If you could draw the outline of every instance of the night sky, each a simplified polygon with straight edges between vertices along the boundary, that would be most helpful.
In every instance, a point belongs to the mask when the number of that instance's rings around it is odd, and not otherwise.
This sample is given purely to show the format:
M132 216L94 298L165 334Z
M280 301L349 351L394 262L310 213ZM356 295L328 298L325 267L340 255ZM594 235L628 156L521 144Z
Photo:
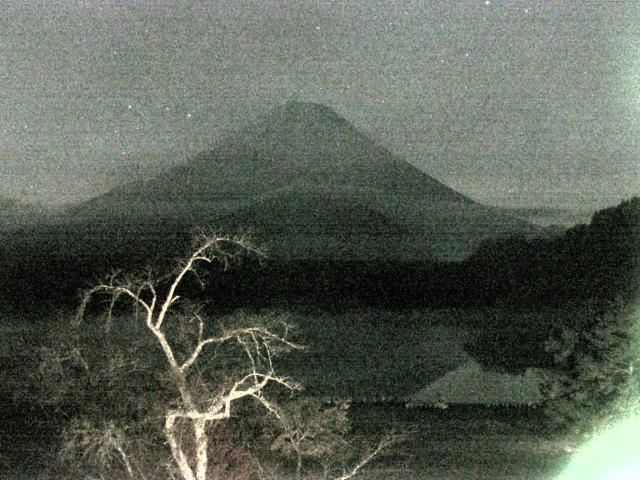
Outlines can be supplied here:
M499 205L606 206L640 192L640 3L636 1L536 1L494 0L374 2L367 0L346 2L311 0L228 1L0 0L0 194L57 203L85 198L130 175L153 171L214 143L227 130L266 109L291 99L323 102L430 175L477 200Z

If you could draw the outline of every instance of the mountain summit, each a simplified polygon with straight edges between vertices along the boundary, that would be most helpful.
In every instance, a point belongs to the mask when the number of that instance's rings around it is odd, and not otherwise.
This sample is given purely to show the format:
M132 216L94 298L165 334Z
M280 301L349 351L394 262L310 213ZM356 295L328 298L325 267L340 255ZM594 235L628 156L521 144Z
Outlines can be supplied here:
M313 126L322 125L328 125L332 124L337 126L348 125L348 122L331 108L323 104L311 102L290 101L276 108L271 112L270 116L274 119L280 116L283 120L288 122L305 123Z
M271 244L270 254L277 256L314 258L327 256L349 258L399 257L409 259L439 258L448 260L461 258L471 253L481 238L520 232L526 224L481 205L447 187L378 144L329 107L315 103L288 102L228 136L209 151L202 152L185 164L169 170L163 175L119 187L76 208L72 213L76 218L93 219L134 219L133 224L168 224L251 230L258 240Z

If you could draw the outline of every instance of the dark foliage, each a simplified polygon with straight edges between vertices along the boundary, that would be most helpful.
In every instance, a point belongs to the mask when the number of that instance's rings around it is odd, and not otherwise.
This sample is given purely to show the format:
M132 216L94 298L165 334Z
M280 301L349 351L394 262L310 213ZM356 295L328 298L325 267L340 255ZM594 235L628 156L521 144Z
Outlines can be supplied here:
M467 278L472 279L477 291L488 301L517 304L540 304L576 302L594 298L612 300L618 296L629 302L638 293L640 256L640 198L635 197L615 207L608 208L595 213L590 225L579 225L570 229L560 238L549 240L530 240L516 237L504 240L487 240L466 263Z
M559 326L555 328L544 346L546 351L553 356L553 367L547 371L541 387L545 398L543 406L550 425L560 428L572 428L586 432L619 417L637 413L640 407L640 358L638 354L638 324L633 310L618 303L601 304L593 303L586 307L573 326Z
M551 325L544 319L549 317L541 313L539 322L530 325L508 324L493 325L468 346L473 355L489 367L518 372L525 366L549 367L554 365L553 354L545 349L545 343L555 330L566 328L578 332L589 331L594 314L593 307L612 304L627 305L638 295L640 251L640 198L634 198L619 205L596 213L590 225L579 225L567 231L565 235L555 240L527 240L520 238L488 242L466 263L468 279L473 278L471 292L475 290L484 302L510 305L514 307L533 306L539 310L546 306L561 306L568 312L565 319L555 318Z
M639 281L638 269L640 254L640 199L635 198L596 213L590 225L579 225L552 239L529 239L522 237L486 241L467 261L452 263L389 260L353 261L326 259L268 260L264 265L247 258L224 275L213 275L208 290L202 294L198 284L191 285L202 300L210 300L220 307L257 307L302 305L333 309L367 306L389 308L491 306L508 304L519 306L563 305L581 302L590 298L613 299L619 296L628 301L638 291ZM43 304L75 304L77 291L90 285L114 268L139 269L153 261L160 271L188 248L192 225L159 220L153 224L132 221L119 226L88 223L78 220L77 224L53 225L25 228L7 237L0 249L0 266L4 274L0 282L0 293L5 303L22 303L21 307L32 306L35 297Z

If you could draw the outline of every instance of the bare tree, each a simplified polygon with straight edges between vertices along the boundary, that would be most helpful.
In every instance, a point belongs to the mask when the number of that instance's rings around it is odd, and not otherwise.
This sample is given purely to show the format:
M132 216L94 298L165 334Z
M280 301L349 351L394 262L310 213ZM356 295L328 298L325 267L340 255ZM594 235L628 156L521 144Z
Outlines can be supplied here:
M324 462L331 462L336 455L347 452L348 443L345 437L349 429L349 422L347 416L349 404L344 401L332 406L324 406L321 401L308 398L302 398L295 401L289 402L281 407L280 416L282 431L275 439L271 446L272 450L295 455L296 459L296 478L301 479L303 475L303 459L308 458L318 459Z
M350 407L349 403L343 401L329 406L318 400L303 397L281 406L278 418L282 432L276 437L271 446L272 450L296 455L296 478L303 479L303 459L313 459L320 462L324 469L323 479L348 480L358 475L362 469L384 452L393 446L405 441L414 433L412 428L402 434L391 432L381 438L375 447L368 447L358 453L349 440L350 423L347 415ZM347 461L354 462L350 467L343 467Z
M120 299L128 300L141 315L148 331L155 339L163 354L171 380L179 395L178 407L166 410L164 417L164 433L170 447L173 459L183 480L203 480L207 478L208 461L207 452L208 446L207 427L209 423L230 418L234 403L247 397L255 400L277 417L279 412L263 393L268 384L277 384L291 391L300 388L295 382L276 374L272 361L273 355L283 349L301 348L287 339L289 327L283 322L279 325L248 324L226 328L222 326L214 335L201 312L177 293L188 275L200 281L197 269L198 265L219 262L226 267L239 252L250 252L257 255L263 255L243 237L217 236L202 236L196 241L192 254L182 262L174 273L165 279L151 276L137 277L115 273L104 282L88 290L83 297L77 316L78 322L83 320L89 301L99 293L108 294L110 301L107 322L109 326L114 308ZM213 348L230 344L237 347L245 361L246 368L217 383L213 392L208 388L203 396L192 378L196 363ZM169 334L171 323L186 325L191 328L193 341L186 348ZM183 448L179 423L190 423L195 451Z
M361 457L360 460L347 471L346 470L339 476L334 478L333 480L348 480L354 477L360 473L362 469L377 457L384 451L395 445L406 441L410 434L408 431L407 433L399 434L391 433L381 438L376 447L372 449Z

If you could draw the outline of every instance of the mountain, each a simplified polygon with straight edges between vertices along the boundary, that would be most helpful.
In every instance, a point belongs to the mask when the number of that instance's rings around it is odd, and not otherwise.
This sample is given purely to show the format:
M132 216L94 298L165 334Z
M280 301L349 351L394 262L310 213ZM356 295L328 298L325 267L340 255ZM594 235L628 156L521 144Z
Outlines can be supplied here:
M289 102L258 118L249 125L230 134L213 148L162 174L127 183L70 210L64 222L100 226L127 224L145 231L145 235L163 237L168 229L205 226L217 229L249 230L259 242L267 242L270 256L290 258L320 258L369 259L376 258L457 260L469 255L483 238L528 232L532 229L525 221L479 204L444 185L376 143L327 106L313 103Z
M425 387L415 395L409 404L415 406L429 404L472 404L495 405L531 405L537 403L541 400L540 379L532 369L528 369L522 374L515 374L501 373L484 369L477 361L470 359L465 364L450 372Z
M558 232L561 229L565 230L579 224L588 224L596 210L588 209L579 209L548 207L518 208L497 207L493 207L497 210L501 210L505 213L521 218L532 224L544 227L557 227Z
M4 196L0 196L0 231L11 231L21 227L35 223L51 213L47 208L39 204L26 202Z

